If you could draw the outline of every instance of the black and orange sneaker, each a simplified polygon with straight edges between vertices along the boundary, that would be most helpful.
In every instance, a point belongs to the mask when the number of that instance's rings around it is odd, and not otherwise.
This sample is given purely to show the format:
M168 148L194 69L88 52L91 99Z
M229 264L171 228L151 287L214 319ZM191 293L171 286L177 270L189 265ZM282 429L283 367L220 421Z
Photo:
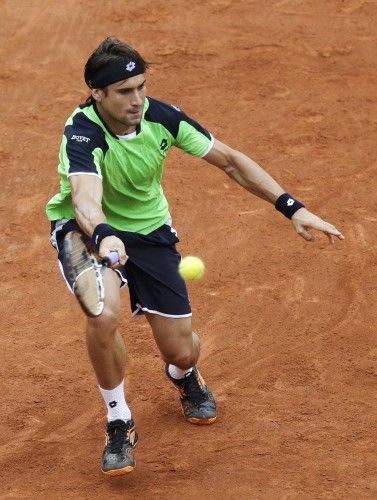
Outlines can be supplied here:
M102 463L102 472L109 476L120 476L132 472L135 466L135 462L133 450L137 443L138 437L133 420L125 422L122 420L116 420L108 423L106 435L106 443L103 454Z
M175 379L168 373L168 365L166 365L165 371L168 378L180 392L180 400L183 413L187 421L193 424L200 425L210 425L217 419L216 404L213 395L204 381L196 367L192 369L191 373L182 379Z

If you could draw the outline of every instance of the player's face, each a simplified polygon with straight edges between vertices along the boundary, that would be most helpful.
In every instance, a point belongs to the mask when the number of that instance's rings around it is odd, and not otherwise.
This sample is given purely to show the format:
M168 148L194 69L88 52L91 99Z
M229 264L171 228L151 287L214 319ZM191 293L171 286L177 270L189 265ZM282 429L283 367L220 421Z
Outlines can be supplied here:
M115 133L119 135L132 132L141 121L146 93L146 76L145 73L107 86L106 90L96 89L92 90L92 94L97 103L98 109L102 117L109 127Z

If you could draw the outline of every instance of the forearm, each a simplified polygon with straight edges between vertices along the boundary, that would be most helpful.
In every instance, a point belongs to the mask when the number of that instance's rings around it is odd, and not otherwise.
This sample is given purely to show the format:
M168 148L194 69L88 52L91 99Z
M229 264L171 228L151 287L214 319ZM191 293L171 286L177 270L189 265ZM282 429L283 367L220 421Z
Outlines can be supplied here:
M213 146L204 158L209 163L219 168L223 171L230 177L247 190L260 198L274 204L277 209L287 217L291 219L296 231L308 241L312 241L313 237L307 229L312 228L322 231L328 236L331 243L334 241L334 236L344 240L344 237L335 227L316 216L304 208L300 202L284 191L282 187L266 172L255 162L245 155L240 152L235 150L215 139Z
M71 189L72 201L75 212L75 216L78 223L81 228L87 235L91 237L96 226L102 223L106 223L106 218L102 210L102 179L95 176L83 175L74 175L69 178L71 185Z
M106 223L106 218L103 212L101 207L93 200L87 199L83 202L82 200L80 203L74 204L76 219L78 223L81 228L87 235L91 237L93 233L94 229L97 225L102 223Z
M283 188L265 171L254 161L245 155L235 150L229 159L229 160L226 166L222 167L225 173L248 191L262 199L274 203L279 196L284 193Z

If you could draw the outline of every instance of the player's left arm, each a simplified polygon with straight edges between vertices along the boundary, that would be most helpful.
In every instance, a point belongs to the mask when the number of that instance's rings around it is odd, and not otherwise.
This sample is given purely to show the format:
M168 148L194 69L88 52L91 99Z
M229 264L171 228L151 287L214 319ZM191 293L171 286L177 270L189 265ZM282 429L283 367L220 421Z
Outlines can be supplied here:
M231 178L254 195L275 205L277 201L285 192L281 186L261 167L257 163L247 156L239 151L235 150L215 139L213 147L204 157L206 161L222 170ZM344 237L336 227L315 215L302 206L290 217L295 230L300 235L307 241L313 241L314 237L309 230L313 229L321 231L328 236L330 242L334 244L334 237L343 241Z

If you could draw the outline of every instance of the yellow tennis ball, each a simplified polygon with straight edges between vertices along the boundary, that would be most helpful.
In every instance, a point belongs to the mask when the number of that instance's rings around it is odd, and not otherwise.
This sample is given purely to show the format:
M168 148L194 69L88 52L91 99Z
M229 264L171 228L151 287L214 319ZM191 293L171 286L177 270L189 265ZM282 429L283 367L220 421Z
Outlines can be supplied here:
M179 273L183 279L188 280L197 280L201 278L204 274L205 270L205 266L203 261L199 257L193 256L184 256L179 264Z

